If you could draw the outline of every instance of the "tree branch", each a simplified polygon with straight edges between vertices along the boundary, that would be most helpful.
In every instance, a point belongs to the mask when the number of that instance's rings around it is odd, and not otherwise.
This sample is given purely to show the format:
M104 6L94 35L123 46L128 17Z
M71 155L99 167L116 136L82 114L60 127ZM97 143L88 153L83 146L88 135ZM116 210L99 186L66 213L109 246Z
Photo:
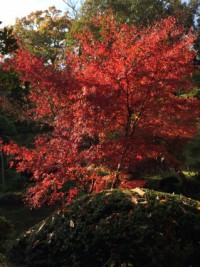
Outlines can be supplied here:
M77 21L78 17L79 11L77 7L78 3L78 1L68 0L63 0L63 1L68 7L70 9L73 16Z

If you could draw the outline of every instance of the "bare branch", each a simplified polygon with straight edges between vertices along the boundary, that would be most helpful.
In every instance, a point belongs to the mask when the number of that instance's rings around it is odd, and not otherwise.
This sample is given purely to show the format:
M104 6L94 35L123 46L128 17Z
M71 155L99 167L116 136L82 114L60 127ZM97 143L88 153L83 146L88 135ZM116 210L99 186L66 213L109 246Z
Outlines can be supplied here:
M74 1L76 0L63 0L63 2L67 5L70 10L70 12L75 19L77 20L78 18L79 10L78 5L79 1L78 0Z

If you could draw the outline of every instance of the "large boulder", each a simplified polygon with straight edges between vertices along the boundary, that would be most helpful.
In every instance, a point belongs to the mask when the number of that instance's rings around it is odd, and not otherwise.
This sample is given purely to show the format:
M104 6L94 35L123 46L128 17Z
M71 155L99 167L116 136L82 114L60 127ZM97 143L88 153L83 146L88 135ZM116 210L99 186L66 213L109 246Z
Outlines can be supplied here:
M109 266L160 267L164 266L181 267L199 267L200 257L200 209L199 202L187 198L182 196L158 192L145 189L136 188L131 190L120 190L106 191L93 195L89 195L77 200L73 203L67 205L61 210L55 212L48 218L26 232L15 243L11 252L11 257L15 262L17 266L36 267L49 267L53 266L66 267L104 267Z

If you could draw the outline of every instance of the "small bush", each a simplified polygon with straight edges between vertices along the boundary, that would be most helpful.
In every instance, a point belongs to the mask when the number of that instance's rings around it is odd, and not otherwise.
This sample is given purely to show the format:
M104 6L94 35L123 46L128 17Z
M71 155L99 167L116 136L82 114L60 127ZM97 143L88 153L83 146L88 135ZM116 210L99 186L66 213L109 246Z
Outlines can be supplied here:
M160 180L159 185L160 191L169 193L173 193L173 192L177 194L181 193L181 189L182 183L183 182L181 178L178 174L174 173L170 173L166 175Z
M12 205L21 205L23 203L22 198L22 193L18 192L8 192L10 193L3 194L0 198L0 205L7 205L5 206Z
M153 177L148 178L146 184L147 188L164 192L169 193L175 193L180 190L180 188L182 184L182 177L180 177L178 173L174 172L165 172L161 174Z
M4 217L0 217L0 251L4 251L6 247L6 243L9 238L11 238L11 237L13 233L13 228L10 222Z
M152 178L148 179L145 187L149 189L151 189L169 193L181 194L189 198L192 198L198 200L200 199L200 180L198 175L194 176L187 176L183 174L173 173L165 173L162 177Z
M180 196L143 189L135 189L127 190L119 190L107 191L92 195L86 196L65 207L37 225L29 230L19 238L13 246L11 252L11 258L14 259L18 266L35 267L51 267L55 266L64 267L91 267L114 266L118 267L123 265L138 267L165 267L169 266L176 267L198 267L200 260L199 248L200 226L200 209L199 202Z
M19 191L24 189L26 184L28 181L29 180L25 177L18 174L15 174L15 176L13 178L9 179L9 181L6 186L6 191L8 192L12 192Z

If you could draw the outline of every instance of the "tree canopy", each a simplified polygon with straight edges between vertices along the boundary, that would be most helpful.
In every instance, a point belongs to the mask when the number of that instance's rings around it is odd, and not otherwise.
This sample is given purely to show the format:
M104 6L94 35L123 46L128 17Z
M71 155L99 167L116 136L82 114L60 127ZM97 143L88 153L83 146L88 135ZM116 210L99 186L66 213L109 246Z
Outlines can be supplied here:
M138 0L129 0L125 1L119 0L86 0L83 5L81 10L83 19L87 19L93 15L94 16L100 13L106 13L109 7L118 19L125 22L132 23L139 26L146 26L154 23L154 22L172 15L176 17L180 23L185 25L188 29L189 28L194 25L195 16L198 15L198 10L200 2L195 0L186 1L176 0Z
M42 56L47 61L49 60L53 62L64 54L63 50L65 46L65 34L69 29L70 25L70 21L69 17L67 13L63 13L59 10L58 10L53 6L48 8L48 10L32 12L27 16L21 19L17 19L14 28L14 32L16 36L20 41L23 46L27 49L32 52L37 56Z
M29 149L12 144L5 147L6 151L12 154L17 154L18 171L30 172L33 176L34 186L28 190L28 199L32 206L39 206L44 203L54 204L61 201L69 200L79 192L91 193L96 192L108 187L128 186L127 179L137 163L150 157L159 160L164 157L170 166L176 163L176 158L167 148L168 144L178 137L182 140L191 139L197 130L196 125L199 112L199 103L197 99L180 97L177 91L181 89L188 93L191 84L187 77L192 74L194 67L193 63L194 53L191 49L194 39L193 34L185 34L184 28L177 25L174 18L165 19L146 29L142 29L129 24L120 24L111 15L100 16L92 21L93 26L100 29L98 38L90 28L79 34L75 47L67 55L66 66L56 70L53 66L45 65L41 58L35 57L22 48L11 62L11 67L21 74L21 79L31 83L30 100L33 104L33 108L29 112L38 120L48 123L53 131L36 139L34 149Z

